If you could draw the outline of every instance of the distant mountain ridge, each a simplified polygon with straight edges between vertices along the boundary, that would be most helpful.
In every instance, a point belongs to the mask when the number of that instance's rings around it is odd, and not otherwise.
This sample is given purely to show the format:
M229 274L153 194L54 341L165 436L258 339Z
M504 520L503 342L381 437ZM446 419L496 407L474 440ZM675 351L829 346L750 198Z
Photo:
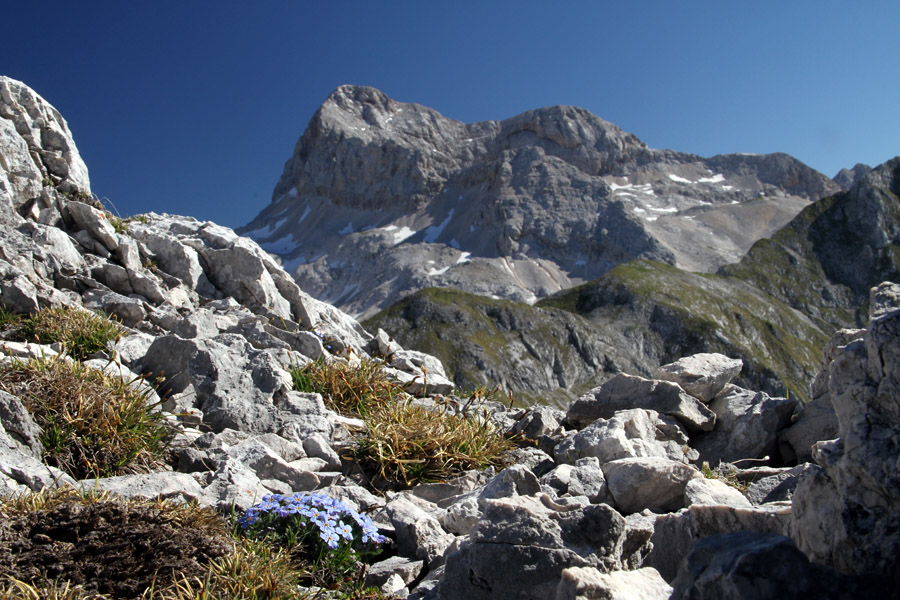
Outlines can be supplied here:
M811 201L841 190L837 183L786 154L699 156L667 150L652 149L631 134L581 108L561 106L532 110L506 120L464 124L418 104L396 102L372 87L343 86L334 91L309 122L274 191L272 203L240 231L277 256L305 290L356 315L369 316L411 292L428 287L448 287L485 296L531 302L598 277L619 264L641 257L696 271L713 272L721 266L738 260L756 240L772 234Z
M404 346L436 355L445 363L449 376L461 386L500 383L523 397L543 397L563 406L579 394L620 371L650 376L658 366L678 357L700 352L718 352L744 360L741 385L809 400L811 380L819 368L824 345L835 328L862 327L869 312L869 290L882 281L900 281L900 156L867 172L850 189L813 203L772 236L758 241L740 262L723 267L718 274L692 273L654 261L638 260L620 265L599 278L539 301L535 306L487 299L459 292L430 289L416 292L365 321L367 328L382 328Z

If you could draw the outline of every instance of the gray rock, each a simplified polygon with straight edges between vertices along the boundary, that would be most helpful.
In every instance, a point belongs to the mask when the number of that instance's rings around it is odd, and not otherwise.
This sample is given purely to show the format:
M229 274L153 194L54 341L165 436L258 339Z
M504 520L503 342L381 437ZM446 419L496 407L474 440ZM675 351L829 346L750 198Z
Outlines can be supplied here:
M203 502L204 491L201 486L190 474L170 472L151 473L117 476L79 482L81 489L88 491L95 489L109 492L127 498L136 498L153 499L157 498L178 500L186 502Z
M771 502L781 502L790 500L804 472L814 466L806 463L787 469L783 469L780 473L758 479L752 482L745 493L746 498L755 505Z
M220 462L215 472L210 476L208 484L202 489L202 495L199 499L199 503L213 506L220 510L228 512L234 508L245 510L261 500L270 490L263 486L260 480L253 471L236 460L228 458Z
M625 520L609 506L602 504L584 506L557 512L534 497L520 496L487 501L484 514L472 531L467 543L447 557L444 576L438 587L437 598L521 598L524 591L530 598L554 598L564 569L575 566L590 567L606 572L619 568L627 557L623 556Z
M671 512L684 506L686 485L692 479L703 477L697 470L688 465L662 458L625 458L609 462L603 465L603 470L610 493L615 501L615 505L626 515L648 509L655 512Z
M299 468L296 462L288 463L267 445L257 439L251 439L240 443L227 450L228 457L239 462L253 471L257 478L264 480L272 479L284 482L294 491L308 491L316 488L319 484L319 480L314 473Z
M83 203L74 201L69 201L65 207L67 213L75 222L80 229L85 230L90 234L92 238L102 243L108 250L113 251L118 248L118 239L115 230L103 212L93 207Z
M482 509L486 501L493 499L506 498L516 496L530 496L541 492L540 484L533 472L523 465L515 464L501 471L484 486L478 494L478 502Z
M447 533L436 518L412 502L406 497L399 497L390 501L385 508L396 531L398 548L402 555L415 557L424 561L427 568L432 569L444 562L444 552L455 539L453 535Z
M829 393L838 419L840 438L833 442L819 442L814 446L813 457L820 466L804 473L793 496L794 516L792 535L800 549L814 561L830 565L845 573L873 573L897 582L896 557L900 551L900 478L896 467L896 458L900 451L897 400L900 390L900 310L881 310L876 305L871 312L878 315L869 324L864 340L852 342L838 351L830 367Z
M527 439L536 440L543 436L551 436L559 434L561 430L560 424L566 414L562 411L544 406L536 406L524 411L516 417L516 423L509 432L514 435L519 435Z
M666 381L650 380L620 373L602 385L587 393L569 408L566 417L567 421L579 427L583 427L599 418L611 418L617 411L633 408L641 408L676 417L689 432L710 431L714 426L717 415L698 400L688 395L676 384Z
M774 534L740 532L703 539L691 549L673 586L672 600L767 600L773 598L796 599L818 598L841 599L845 598L882 597L892 591L876 582L843 577L825 568L811 563L796 547L790 538Z
M719 480L703 478L689 480L685 487L685 506L700 505L723 505L735 508L749 508L753 505L740 491Z
M795 399L773 398L762 392L754 392L730 385L709 404L716 415L716 425L713 431L695 436L691 443L699 453L701 461L708 461L711 465L743 459L775 456L778 448L778 433L789 425L793 413L798 404Z
M654 375L658 379L671 381L677 384L689 394L705 403L709 403L729 383L739 374L743 366L743 361L739 359L731 359L721 354L715 353L702 353L682 358L672 363L659 367Z
M620 458L637 457L659 457L686 462L688 455L688 439L679 426L672 422L668 422L653 410L631 409L618 411L608 418L599 418L580 431L563 439L554 448L554 459L560 463L573 463L580 458L595 457L603 464Z
M603 573L593 568L574 567L563 570L560 583L556 593L556 600L668 600L673 589L659 574L656 570L650 567L629 571L613 571L609 573Z
M46 488L54 488L60 486L75 486L76 482L69 476L60 470L44 464L29 453L27 454L19 450L12 438L3 434L0 443L0 474L32 491L40 491Z
M368 567L365 577L365 585L379 587L385 584L392 575L398 575L404 585L408 585L422 572L424 565L424 561L420 560L411 560L398 555L385 560L374 563Z
M692 546L696 541L710 536L745 531L785 535L789 530L791 519L791 505L770 505L762 507L750 508L734 508L722 505L712 506L694 505L673 514L660 515L655 517L653 534L650 540L652 549L643 564L657 569L665 580L671 582L676 576L680 565Z
M340 470L342 465L340 457L324 437L320 435L312 435L303 440L303 448L307 456L324 460L327 467L334 470Z
M115 317L128 327L135 327L146 318L147 312L142 301L136 298L125 296L115 292L98 289L93 289L86 292L83 297L85 307L98 312L102 312Z
M41 430L19 398L4 391L0 390L0 426L15 443L19 450L40 461L42 457L43 448L39 438Z

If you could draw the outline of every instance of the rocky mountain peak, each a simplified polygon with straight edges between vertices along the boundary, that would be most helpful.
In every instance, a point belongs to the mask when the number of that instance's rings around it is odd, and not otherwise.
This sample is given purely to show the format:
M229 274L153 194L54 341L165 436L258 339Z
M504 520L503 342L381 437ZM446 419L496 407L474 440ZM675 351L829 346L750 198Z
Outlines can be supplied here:
M304 288L356 315L368 316L413 291L435 286L529 302L601 276L618 264L637 258L657 260L696 271L712 272L724 264L737 261L756 240L771 234L813 200L839 189L836 183L786 154L702 156L648 148L640 139L582 108L563 105L531 110L505 120L464 124L418 104L396 102L375 88L343 86L335 90L315 114L285 168L270 205L241 231L277 257Z
M858 163L851 169L841 169L832 180L844 190L847 190L862 177L869 173L873 169L869 165Z

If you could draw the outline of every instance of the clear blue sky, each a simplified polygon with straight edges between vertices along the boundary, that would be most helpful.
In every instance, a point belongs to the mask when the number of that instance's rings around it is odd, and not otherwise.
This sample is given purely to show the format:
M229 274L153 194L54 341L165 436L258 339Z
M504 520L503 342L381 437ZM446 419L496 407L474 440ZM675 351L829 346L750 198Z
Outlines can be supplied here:
M557 104L579 105L635 134L651 146L709 155L732 152L788 152L829 176L860 161L875 166L900 153L900 2L889 0L624 1L342 1L56 1L5 2L0 30L0 73L24 81L64 113L89 169L94 193L110 198L122 216L151 210L190 215L235 227L246 223L271 200L272 189L313 112L336 86L347 83L376 86L397 100L419 102L463 122L507 118L528 109Z

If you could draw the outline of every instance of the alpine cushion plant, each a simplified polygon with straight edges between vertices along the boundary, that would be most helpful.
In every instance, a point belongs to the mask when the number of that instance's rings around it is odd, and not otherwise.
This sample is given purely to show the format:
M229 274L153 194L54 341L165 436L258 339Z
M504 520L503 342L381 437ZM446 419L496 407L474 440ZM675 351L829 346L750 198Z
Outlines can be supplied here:
M249 508L236 523L241 534L285 546L297 562L306 568L306 576L314 585L333 585L355 579L361 574L360 561L381 552L379 546L386 541L370 518L352 509L342 502L320 494L298 494L267 494L260 502Z

